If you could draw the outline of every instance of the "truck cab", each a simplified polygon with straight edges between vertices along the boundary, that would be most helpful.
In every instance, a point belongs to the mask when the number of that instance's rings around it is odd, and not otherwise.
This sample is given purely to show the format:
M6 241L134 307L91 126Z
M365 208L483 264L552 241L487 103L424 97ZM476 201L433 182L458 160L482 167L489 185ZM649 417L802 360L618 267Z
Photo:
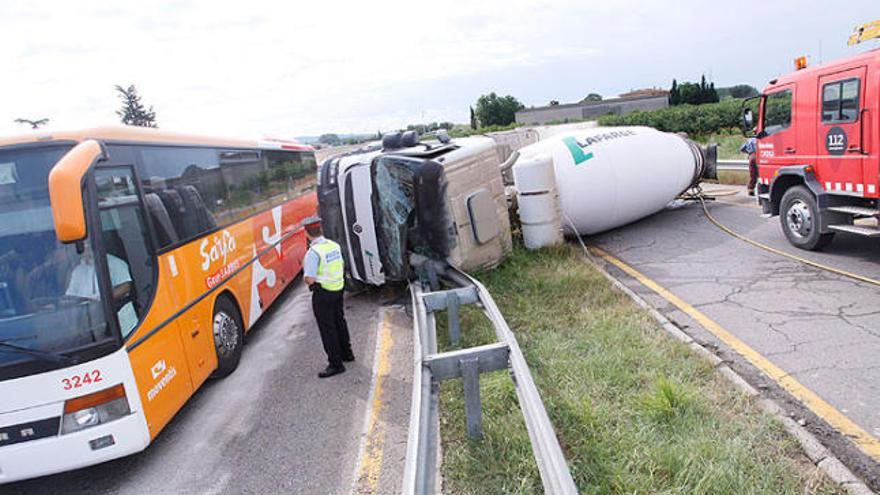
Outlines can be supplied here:
M805 58L798 61L799 70L770 81L760 97L756 126L758 177L757 194L764 213L780 217L782 230L792 245L803 249L817 250L827 245L836 233L843 232L870 237L880 236L877 219L880 214L880 156L877 151L880 140L880 50L872 50L852 57L806 69ZM751 127L751 111L745 110L744 125Z
M348 286L352 288L404 281L414 277L420 259L439 261L466 270L484 269L496 265L512 250L512 244L507 204L501 172L502 150L490 137L475 137L422 143L416 133L410 132L385 135L381 144L375 143L343 155L332 156L323 162L319 172L318 199L324 234L342 247Z

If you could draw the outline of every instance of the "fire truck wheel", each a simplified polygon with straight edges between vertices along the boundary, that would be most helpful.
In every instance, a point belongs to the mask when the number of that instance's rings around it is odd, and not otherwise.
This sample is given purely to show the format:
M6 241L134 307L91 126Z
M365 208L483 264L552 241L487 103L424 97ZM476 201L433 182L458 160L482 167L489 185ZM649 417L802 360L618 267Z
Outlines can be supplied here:
M805 186L794 186L786 191L781 201L780 218L782 228L790 243L796 247L807 250L819 250L828 244L833 239L834 233L822 234L819 229L820 223L818 206L815 197Z
M223 378L232 373L237 367L241 357L244 340L243 326L241 317L235 305L228 297L222 295L216 300L212 321L213 338L218 361L218 367L211 376L215 378Z

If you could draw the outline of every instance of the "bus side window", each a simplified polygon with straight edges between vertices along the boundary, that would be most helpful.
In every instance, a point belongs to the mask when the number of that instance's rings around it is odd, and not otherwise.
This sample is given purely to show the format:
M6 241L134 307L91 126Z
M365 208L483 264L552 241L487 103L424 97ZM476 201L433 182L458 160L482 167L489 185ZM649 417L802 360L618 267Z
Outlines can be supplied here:
M259 150L222 150L218 152L222 176L227 188L227 195L224 201L221 215L224 224L233 223L259 211L263 210L266 206L263 201L269 186L269 175L263 153Z
M141 149L141 171L145 192L145 201L155 227L159 247L165 247L193 239L217 227L216 217L223 204L226 192L215 150L202 148L146 147Z
M317 166L313 153L293 151L265 151L269 172L269 178L270 198L276 195L284 195L286 199L292 199L317 188Z
M110 277L113 305L123 338L129 335L136 327L140 317L146 313L154 291L153 283L156 266L148 241L146 225L132 170L128 167L96 168L95 177L98 194L98 202L101 225L101 237L106 255L106 262Z
M157 147L150 146L141 149L141 171L145 192L145 202L153 223L160 248L188 241L217 228L226 226L315 190L317 181L315 154L307 151Z

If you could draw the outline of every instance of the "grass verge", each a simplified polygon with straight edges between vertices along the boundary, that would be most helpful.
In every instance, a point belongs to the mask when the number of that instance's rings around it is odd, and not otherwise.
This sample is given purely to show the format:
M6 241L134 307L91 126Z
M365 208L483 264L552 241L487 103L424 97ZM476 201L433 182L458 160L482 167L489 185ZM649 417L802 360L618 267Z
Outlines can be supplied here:
M746 138L737 133L728 133L724 134L713 134L697 138L697 140L703 143L718 143L718 160L746 160L748 156L738 151L741 145L745 142ZM723 170L718 172L718 179L716 183L732 185L747 185L749 177L748 171L737 171Z
M748 397L736 391L707 363L657 328L652 318L617 291L570 246L528 252L519 247L500 268L477 275L489 288L518 338L582 494L764 494L843 493L807 460L776 419L759 411ZM542 487L512 383L505 371L481 376L485 438L474 442L467 438L461 381L443 382L441 389L441 430L443 449L444 494L542 493ZM494 342L494 334L488 321L473 307L462 311L463 347Z
M735 185L742 185L744 186L748 184L749 174L747 171L730 170L718 171L718 179L716 182L720 184Z
M718 160L743 160L747 159L747 155L738 151L747 138L740 133L732 131L727 133L717 133L704 136L697 136L693 139L703 144L712 143L718 144Z

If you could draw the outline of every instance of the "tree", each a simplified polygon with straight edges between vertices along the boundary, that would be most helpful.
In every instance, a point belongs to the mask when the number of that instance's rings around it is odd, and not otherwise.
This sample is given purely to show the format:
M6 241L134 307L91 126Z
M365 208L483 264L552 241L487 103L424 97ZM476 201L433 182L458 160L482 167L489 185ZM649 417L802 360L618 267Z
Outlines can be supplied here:
M602 101L602 96L596 93L590 93L581 101L586 102L593 102Z
M681 104L681 97L680 90L677 83L676 79L673 79L670 91L669 93L668 102L670 106L675 106Z
M478 98L475 111L475 115L479 121L480 126L505 126L515 122L515 113L525 108L523 104L514 97L509 95L500 97L493 91L487 95L483 95Z
M715 88L713 83L707 83L705 76L702 76L700 83L683 82L678 85L677 80L673 79L673 83L669 93L669 102L670 106L685 104L699 105L707 103L714 103L719 101L719 93Z
M474 130L476 130L478 126L473 106L471 106L470 109L470 127Z
M340 144L341 140L337 134L328 133L326 134L322 134L319 138L319 142L325 144L333 146Z
M120 117L123 124L128 125L154 128L157 127L156 116L152 106L148 108L141 102L141 97L133 84L126 88L116 84L115 88L122 103L122 107L115 113Z
M698 84L689 82L682 82L678 87L680 97L679 102L681 104L692 104L696 105L700 104L702 95L700 87Z
M706 103L708 89L706 81L705 75L702 75L697 99L696 104Z
M37 129L42 126L47 124L51 120L48 118L44 118L36 120L32 120L20 118L17 118L13 121L16 123L23 124L27 124L31 126L31 129Z
M740 84L725 88L718 88L718 92L719 96L729 96L733 98L747 98L759 95L758 90L753 86L746 84Z
M719 100L719 96L716 90L713 82L710 83L707 91L705 95L705 99L704 103L717 103Z

